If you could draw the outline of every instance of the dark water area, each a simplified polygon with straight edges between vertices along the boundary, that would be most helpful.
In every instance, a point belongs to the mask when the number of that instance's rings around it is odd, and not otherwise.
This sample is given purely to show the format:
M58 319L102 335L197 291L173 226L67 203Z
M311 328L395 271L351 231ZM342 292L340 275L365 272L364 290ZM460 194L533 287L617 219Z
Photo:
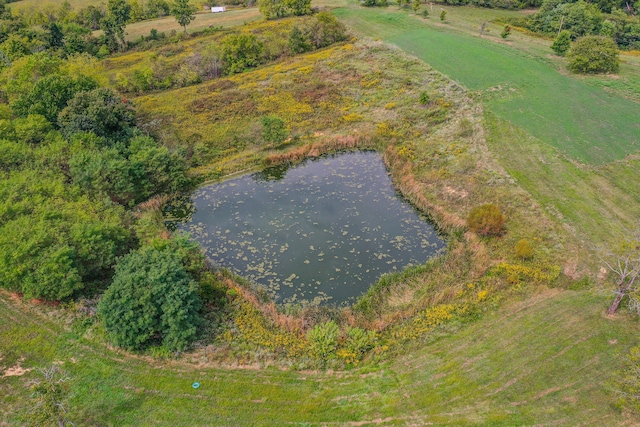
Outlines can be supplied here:
M396 192L379 154L371 152L357 152L311 160L290 169L278 168L202 187L193 196L194 211L189 221L179 226L180 230L187 231L202 244L208 257L215 265L227 268L257 284L263 286L281 303L295 302L344 304L352 302L378 280L382 274L402 270L405 266L422 264L444 249L444 243L434 231L434 227Z

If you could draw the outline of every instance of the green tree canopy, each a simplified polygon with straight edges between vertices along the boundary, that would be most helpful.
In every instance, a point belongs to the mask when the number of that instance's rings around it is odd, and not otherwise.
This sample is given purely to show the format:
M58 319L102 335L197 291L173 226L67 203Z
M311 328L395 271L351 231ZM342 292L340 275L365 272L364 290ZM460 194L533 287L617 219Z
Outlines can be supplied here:
M131 8L130 4L125 0L108 0L106 16L101 20L101 28L104 32L104 36L111 51L123 51L126 44L125 41L125 27L130 18Z
M226 74L232 74L241 72L248 68L257 66L260 62L263 49L263 43L253 34L240 33L227 36L222 42L222 59Z
M131 138L135 124L135 113L131 104L122 99L117 93L110 89L104 88L99 88L88 92L79 92L68 102L67 107L58 115L58 124L64 135L68 137L78 132L91 132L98 136L115 141L121 141Z
M171 8L171 13L175 18L178 23L184 28L184 33L187 34L187 25L195 19L195 15L196 7L191 5L188 0L175 0Z
M619 52L616 43L610 37L596 36L587 36L577 40L568 52L567 57L569 64L569 69L578 73L614 73L618 71L619 67Z
M55 124L59 113L67 106L67 102L74 97L76 93L96 89L98 85L92 78L86 77L81 75L75 78L70 76L57 74L50 74L37 81L31 90L14 101L11 105L13 112L20 117L25 117L30 114L38 114L43 116L50 122Z
M26 297L56 300L67 298L93 281L99 281L109 277L116 258L125 251L130 240L130 234L125 225L125 214L123 209L112 204L108 201L92 200L82 194L75 188L65 185L63 176L48 171L27 169L10 173L8 177L0 182L0 282L5 289L24 293Z
M160 344L172 351L182 351L196 338L197 328L201 322L199 311L201 303L195 284L176 255L169 251L145 247L124 257L118 262L112 284L105 293L98 307L98 313L110 337L114 344L132 350L140 350L154 344Z

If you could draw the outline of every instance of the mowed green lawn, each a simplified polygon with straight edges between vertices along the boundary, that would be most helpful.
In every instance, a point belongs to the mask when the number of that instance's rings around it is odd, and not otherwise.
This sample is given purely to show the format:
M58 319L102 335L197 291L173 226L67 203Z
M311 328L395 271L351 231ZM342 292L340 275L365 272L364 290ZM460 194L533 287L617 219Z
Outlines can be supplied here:
M28 397L27 382L38 377L33 369L20 376L3 376L7 369L17 365L28 369L57 363L70 373L72 389L70 418L78 425L107 426L156 426L395 425L481 425L502 426L525 425L630 425L632 418L611 406L616 397L614 376L640 331L637 323L624 317L610 319L603 316L604 298L583 292L544 290L525 301L512 303L495 313L487 313L482 320L428 345L416 345L409 354L381 367L329 373L283 371L276 369L227 369L137 358L116 352L53 324L30 309L7 302L6 294L0 295L0 401L0 425L15 425ZM190 386L195 380L202 384L197 391Z
M486 105L500 117L507 120L580 162L588 164L602 164L618 160L640 149L640 104L608 92L580 79L560 73L550 60L529 54L506 44L452 30L434 22L439 19L433 16L427 21L391 7L385 8L367 8L352 6L337 10L336 14L354 30L372 37L379 37L413 54L471 90L483 92L487 101Z

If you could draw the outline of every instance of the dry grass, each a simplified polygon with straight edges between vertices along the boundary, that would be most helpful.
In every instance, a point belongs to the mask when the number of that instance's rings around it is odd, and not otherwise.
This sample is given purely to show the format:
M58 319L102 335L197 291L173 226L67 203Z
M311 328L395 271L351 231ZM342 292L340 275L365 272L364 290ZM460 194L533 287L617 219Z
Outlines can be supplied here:
M196 18L188 25L187 30L190 33L199 31L211 27L218 27L227 28L234 27L262 19L260 12L255 8L248 8L232 10L222 13L214 13L200 12L196 14ZM138 22L127 25L126 30L126 36L127 40L133 41L143 36L149 36L151 29L155 29L159 32L164 32L168 35L173 31L182 32L183 28L176 22L175 18L170 16L153 20Z

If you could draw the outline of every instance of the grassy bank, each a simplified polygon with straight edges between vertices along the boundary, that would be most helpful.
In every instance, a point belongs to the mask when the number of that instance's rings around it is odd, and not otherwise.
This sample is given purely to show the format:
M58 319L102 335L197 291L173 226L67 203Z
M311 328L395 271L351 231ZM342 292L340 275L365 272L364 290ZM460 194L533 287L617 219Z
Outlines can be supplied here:
M631 328L625 319L608 319L601 316L600 298L581 292L546 290L525 301L508 304L502 311L486 314L484 319L430 344L413 349L410 354L377 368L328 373L257 370L249 368L222 369L200 364L153 361L124 354L96 344L92 339L68 327L62 328L37 310L7 300L7 294L0 296L1 335L0 423L15 425L28 397L27 383L38 375L33 368L56 362L70 373L71 379L70 419L78 425L132 425L185 426L224 425L264 426L290 424L317 426L330 424L345 425L505 425L542 424L629 425L634 419L610 406L615 389L609 377L622 363L622 356L638 332L637 325ZM18 367L27 371L19 375L10 375L8 369ZM198 380L202 386L195 391L190 385Z

